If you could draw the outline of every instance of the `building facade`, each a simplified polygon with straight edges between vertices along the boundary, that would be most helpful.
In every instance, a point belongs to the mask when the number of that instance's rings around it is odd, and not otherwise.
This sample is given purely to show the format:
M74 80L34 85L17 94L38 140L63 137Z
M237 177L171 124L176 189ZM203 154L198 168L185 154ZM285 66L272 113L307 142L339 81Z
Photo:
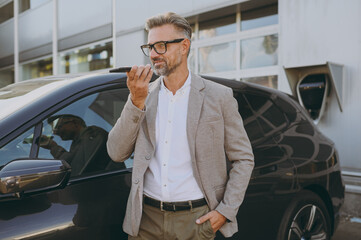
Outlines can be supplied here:
M173 11L187 18L192 25L193 31L191 50L189 58L189 68L195 73L222 77L256 83L290 93L293 92L286 70L308 66L317 66L332 62L343 66L343 75L338 81L339 93L342 97L339 102L334 90L330 90L323 116L317 123L320 129L334 141L338 150L348 193L355 198L361 196L361 142L358 138L361 134L358 122L361 117L360 103L361 75L361 1L357 0L291 0L161 0L147 1L91 0L0 0L0 87L12 83L54 74L85 72L114 67L149 63L148 59L143 56L139 46L147 42L147 34L144 28L144 23L150 16L169 11Z

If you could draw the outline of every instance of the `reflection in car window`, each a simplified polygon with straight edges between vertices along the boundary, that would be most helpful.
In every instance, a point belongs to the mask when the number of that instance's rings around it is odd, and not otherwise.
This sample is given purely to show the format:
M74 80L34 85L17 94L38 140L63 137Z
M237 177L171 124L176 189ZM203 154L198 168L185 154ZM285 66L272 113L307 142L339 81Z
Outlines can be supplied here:
M128 164L120 163L116 163L111 160L107 153L106 144L108 133L118 119L128 97L128 89L116 89L93 94L80 99L55 113L43 121L43 130L39 142L39 158L49 158L66 160L72 166L72 176L77 176L85 174L108 170L122 169L126 167L132 167Z
M259 124L256 119L256 116L254 115L252 110L242 94L238 92L234 92L234 96L238 102L239 112L243 120L244 126L250 140L252 144L253 143L259 139L263 138L263 133Z
M269 168L263 168L265 167L269 167L273 165L277 168L276 164L282 163L282 165L285 165L285 156L283 152L275 142L274 142L272 138L265 139L265 132L270 132L274 129L273 124L270 124L270 121L266 121L273 116L264 117L264 110L272 109L274 106L268 104L272 104L272 102L266 98L259 96L247 94L243 94L235 92L234 96L237 100L239 108L239 111L243 119L245 129L252 144L255 161L255 168L259 170L258 174L266 174L273 171L273 167ZM253 100L252 104L246 100L245 96L252 96L246 99ZM250 107L252 105L253 109Z
M33 139L34 127L33 127L29 129L1 148L0 149L0 167L1 167L11 161L17 159L24 158L28 158L30 155L31 148Z
M253 111L259 123L260 124L265 135L270 135L274 133L287 126L287 121L285 116L281 110L267 97L251 94L244 94Z

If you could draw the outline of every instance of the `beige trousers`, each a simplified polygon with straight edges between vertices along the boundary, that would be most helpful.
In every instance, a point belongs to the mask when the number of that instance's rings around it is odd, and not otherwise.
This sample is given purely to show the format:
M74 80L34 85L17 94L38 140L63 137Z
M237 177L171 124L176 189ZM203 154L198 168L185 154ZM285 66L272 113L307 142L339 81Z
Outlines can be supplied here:
M210 211L207 205L192 209L193 210L187 210L174 212L168 211L161 211L160 209L144 204L141 222L138 236L136 237L129 236L128 240L203 240L209 240L214 239L215 235L209 221L199 225L195 223L197 219Z

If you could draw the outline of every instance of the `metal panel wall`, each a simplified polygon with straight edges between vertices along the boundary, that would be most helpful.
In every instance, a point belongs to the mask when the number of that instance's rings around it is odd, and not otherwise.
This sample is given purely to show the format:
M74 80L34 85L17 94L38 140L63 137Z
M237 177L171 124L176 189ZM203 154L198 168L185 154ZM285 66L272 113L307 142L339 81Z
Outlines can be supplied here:
M34 9L29 10L19 14L19 51L21 52L26 51L48 44L52 42L52 0ZM51 54L51 49L50 47L50 51L42 53L41 54ZM38 56L30 56L33 57L38 57L40 54L34 54Z
M280 52L280 64L284 66L298 66L318 64L328 61L343 64L345 68L345 72L343 90L343 112L340 112L336 97L331 94L327 108L324 116L318 124L322 132L332 139L335 143L340 155L341 164L344 169L357 169L361 171L360 151L361 147L361 143L360 139L361 133L360 123L361 115L360 107L361 97L360 91L361 87L361 60L360 56L361 50L361 1L355 0L346 1L332 0L321 0L317 1L309 0L299 0L295 1L279 0L280 28L280 44L282 48ZM287 82L285 75L282 73L280 82Z
M103 1L95 0L62 0L58 2L59 6L59 39L63 39L80 33L106 25L111 23L112 19L111 0L101 0Z
M3 57L9 56L14 54L14 20L12 19L0 24L0 59L5 58Z

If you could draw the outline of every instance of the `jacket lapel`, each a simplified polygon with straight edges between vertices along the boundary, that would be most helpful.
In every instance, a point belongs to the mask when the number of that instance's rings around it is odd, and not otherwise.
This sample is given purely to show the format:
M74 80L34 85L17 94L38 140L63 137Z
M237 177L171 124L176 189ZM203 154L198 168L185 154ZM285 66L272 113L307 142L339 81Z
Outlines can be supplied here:
M153 82L154 83L149 86L149 93L146 106L146 119L149 137L151 142L153 146L154 149L155 147L155 126L157 111L158 103L158 99L160 84L160 78L159 78Z
M196 132L198 124L203 103L204 97L204 92L202 92L205 86L203 81L201 78L194 74L192 74L191 83L191 87L189 97L188 107L187 120L187 136L191 155L193 164L195 164L195 142Z

